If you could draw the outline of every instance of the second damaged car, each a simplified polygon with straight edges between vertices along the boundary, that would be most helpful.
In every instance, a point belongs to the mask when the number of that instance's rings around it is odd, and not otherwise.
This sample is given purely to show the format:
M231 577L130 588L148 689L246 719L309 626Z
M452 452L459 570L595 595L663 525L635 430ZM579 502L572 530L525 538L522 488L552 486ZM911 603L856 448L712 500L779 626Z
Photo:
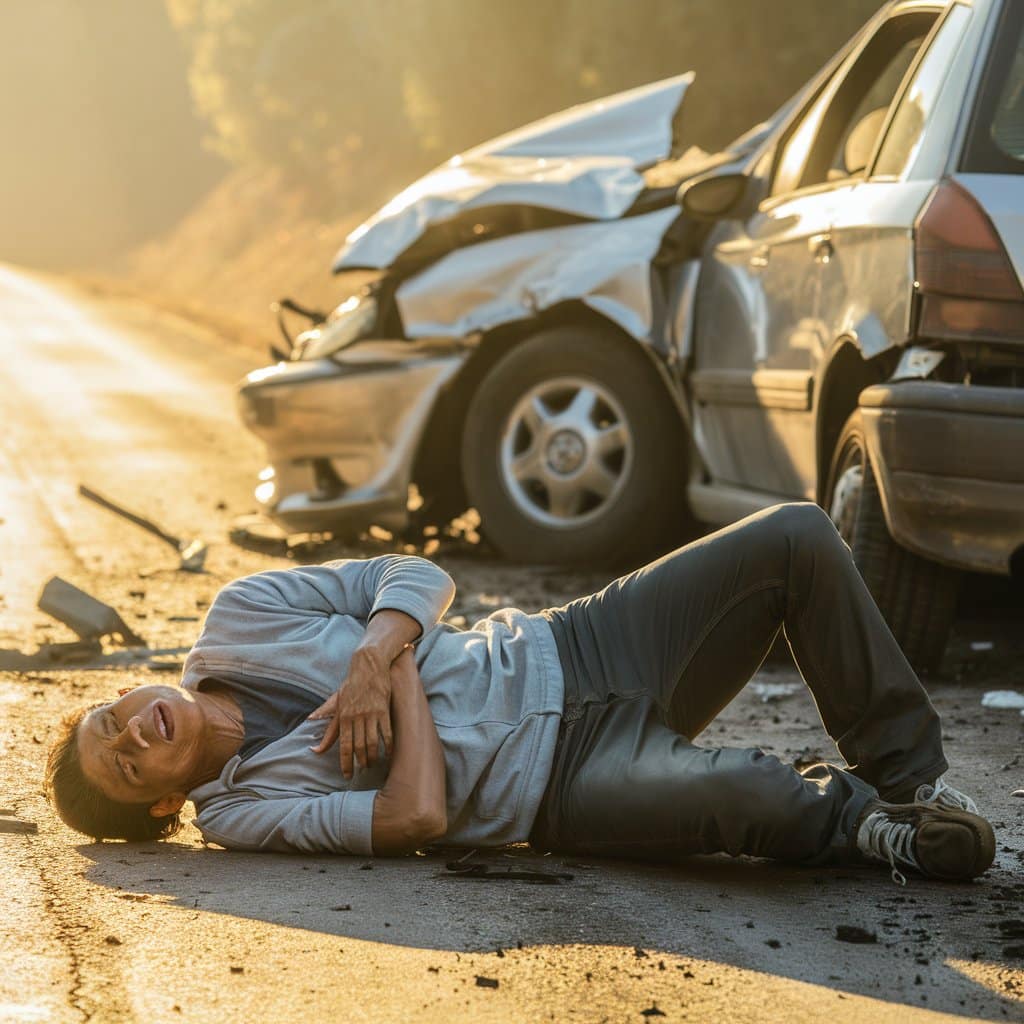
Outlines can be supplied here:
M1024 573L1024 0L892 0L774 117L720 153L671 157L673 128L690 79L685 75L557 115L455 158L402 193L347 239L334 269L372 271L377 281L302 335L276 365L251 374L240 390L243 418L267 443L271 464L257 494L266 512L290 530L329 529L345 521L405 523L409 484L417 484L433 521L473 504L493 545L517 560L567 563L628 562L681 536L685 523L722 524L785 499L815 500L829 510L909 659L921 669L937 666L950 628L959 572Z

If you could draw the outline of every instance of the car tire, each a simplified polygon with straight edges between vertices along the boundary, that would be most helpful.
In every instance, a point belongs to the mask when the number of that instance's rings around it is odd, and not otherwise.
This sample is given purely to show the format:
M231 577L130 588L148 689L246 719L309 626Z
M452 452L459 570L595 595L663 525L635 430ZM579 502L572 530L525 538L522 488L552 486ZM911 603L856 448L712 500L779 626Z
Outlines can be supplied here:
M885 520L880 494L868 452L862 416L858 409L849 417L836 444L829 473L825 506L844 540L849 544L855 561L869 589L911 665L921 673L935 673L939 668L954 618L960 573L909 551L892 539Z
M517 561L552 564L631 566L646 555L662 551L685 534L690 523L685 511L686 437L682 420L648 354L610 329L567 326L543 330L514 347L493 366L476 391L467 411L462 444L462 463L467 496L480 515L483 533L502 554Z

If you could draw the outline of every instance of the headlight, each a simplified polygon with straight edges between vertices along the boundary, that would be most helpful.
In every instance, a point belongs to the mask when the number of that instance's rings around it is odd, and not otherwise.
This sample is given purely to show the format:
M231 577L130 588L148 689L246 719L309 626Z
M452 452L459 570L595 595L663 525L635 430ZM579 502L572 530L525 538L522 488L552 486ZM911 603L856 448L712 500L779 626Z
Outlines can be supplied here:
M372 331L377 319L377 300L371 296L360 295L351 297L335 309L324 323L297 336L293 359L310 360L330 357L356 341L365 337Z

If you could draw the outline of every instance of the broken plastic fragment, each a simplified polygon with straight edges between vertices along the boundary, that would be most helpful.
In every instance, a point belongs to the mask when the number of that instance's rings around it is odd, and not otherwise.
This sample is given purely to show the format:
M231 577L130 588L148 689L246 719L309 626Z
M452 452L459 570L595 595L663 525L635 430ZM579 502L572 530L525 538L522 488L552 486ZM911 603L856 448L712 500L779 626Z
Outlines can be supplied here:
M796 693L800 688L801 684L795 683L767 683L755 682L751 684L754 693L765 703L779 701L789 697Z
M1024 709L1024 694L1015 691L1005 690L986 691L981 700L981 706L986 708L1006 710L1011 709Z
M83 640L94 640L102 636L113 635L119 636L124 644L131 646L144 646L144 641L127 626L116 610L59 577L53 577L44 587L37 604L40 609L68 626Z

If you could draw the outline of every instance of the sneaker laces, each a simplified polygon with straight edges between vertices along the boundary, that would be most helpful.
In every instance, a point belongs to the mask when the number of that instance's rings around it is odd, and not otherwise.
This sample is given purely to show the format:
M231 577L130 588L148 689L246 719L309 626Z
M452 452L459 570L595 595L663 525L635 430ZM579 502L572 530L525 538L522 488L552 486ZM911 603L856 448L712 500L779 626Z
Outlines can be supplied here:
M915 802L919 804L962 810L974 814L979 814L978 808L974 800L962 792L949 785L940 776L933 785L924 784L918 787L915 793Z
M884 811L875 811L868 815L860 825L857 835L857 847L864 856L890 864L892 881L901 886L906 886L907 880L897 867L897 861L920 871L920 866L913 852L915 825L909 822L893 822Z

